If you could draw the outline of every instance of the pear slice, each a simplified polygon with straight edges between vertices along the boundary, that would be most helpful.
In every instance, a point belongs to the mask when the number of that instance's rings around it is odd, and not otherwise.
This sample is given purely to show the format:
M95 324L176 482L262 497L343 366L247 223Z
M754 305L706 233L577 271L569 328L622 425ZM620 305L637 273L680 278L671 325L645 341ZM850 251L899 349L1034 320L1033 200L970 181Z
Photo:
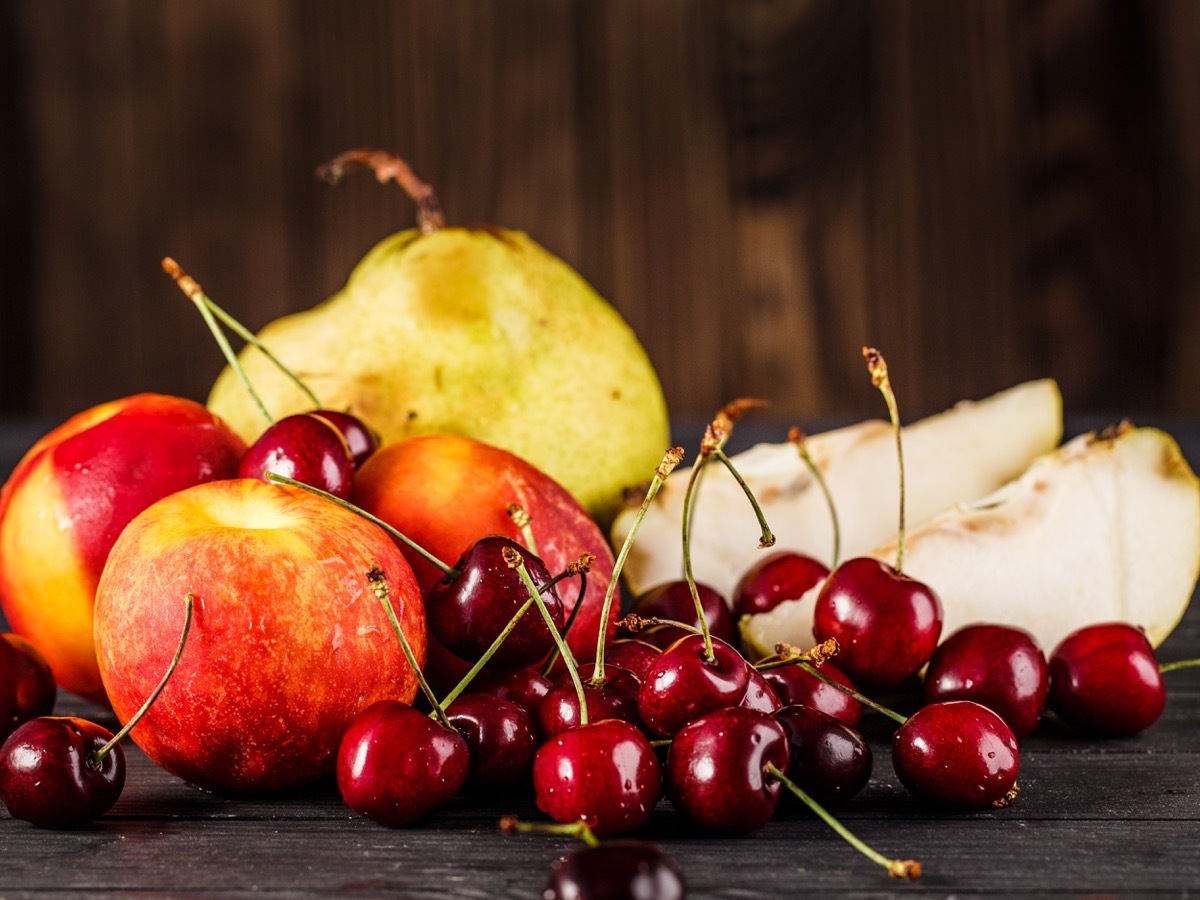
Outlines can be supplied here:
M903 571L933 587L944 603L944 635L975 621L1017 625L1033 632L1047 654L1069 633L1088 624L1119 619L1142 627L1155 647L1175 628L1187 607L1200 574L1200 483L1172 437L1159 429L1124 426L1104 433L1083 435L1035 462L1024 475L985 499L951 509L908 533ZM878 548L872 555L885 560L895 557L895 543Z
M1052 379L1024 383L978 402L967 401L903 428L908 522L921 522L953 504L982 497L1023 472L1032 460L1054 448L1062 437L1061 395ZM865 553L896 534L898 507L898 468L894 435L888 422L871 420L807 438L808 452L822 472L836 505L841 527L843 557ZM832 546L832 527L824 496L793 445L788 443L760 444L734 457L734 462L759 501L777 539L775 549L797 550L828 562ZM759 527L745 496L725 467L711 464L706 471L695 506L691 535L693 567L697 578L728 598L740 577L757 560ZM682 575L681 518L688 473L682 469L668 477L642 525L623 571L630 589L638 593ZM611 531L615 546L621 545L636 513L628 509L618 516Z

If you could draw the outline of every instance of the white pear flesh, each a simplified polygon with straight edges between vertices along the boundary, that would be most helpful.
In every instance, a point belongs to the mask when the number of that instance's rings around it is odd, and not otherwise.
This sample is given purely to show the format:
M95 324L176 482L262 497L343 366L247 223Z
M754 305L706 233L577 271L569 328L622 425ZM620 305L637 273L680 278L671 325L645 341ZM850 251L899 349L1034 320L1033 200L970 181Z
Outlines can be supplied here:
M1033 633L1048 655L1071 631L1097 622L1124 621L1142 627L1151 643L1157 647L1177 625L1189 603L1200 572L1200 484L1172 436L1153 428L1126 428L1107 435L1082 435L1035 463L1022 477L986 498L947 511L907 534L903 571L933 588L943 602L945 635L971 623L986 622L1019 626ZM895 558L895 542L877 549L872 555L885 560Z
M964 401L943 412L906 426L902 431L906 477L907 521L921 522L952 505L986 495L1024 471L1032 460L1056 447L1062 435L1061 396L1056 383L1048 379L1025 383L979 401ZM898 466L894 433L888 422L871 420L809 437L806 446L834 498L841 529L841 557L864 554L896 534L899 508ZM777 541L774 548L798 551L830 563L832 552L832 523L824 495L793 444L760 444L733 457L733 462L757 498ZM760 528L745 495L724 465L708 464L695 502L690 541L694 576L729 599L738 580L760 557ZM666 480L638 532L624 569L625 581L635 594L683 576L681 528L683 500L690 472L683 465ZM615 520L612 532L614 546L621 547L637 511L627 508Z

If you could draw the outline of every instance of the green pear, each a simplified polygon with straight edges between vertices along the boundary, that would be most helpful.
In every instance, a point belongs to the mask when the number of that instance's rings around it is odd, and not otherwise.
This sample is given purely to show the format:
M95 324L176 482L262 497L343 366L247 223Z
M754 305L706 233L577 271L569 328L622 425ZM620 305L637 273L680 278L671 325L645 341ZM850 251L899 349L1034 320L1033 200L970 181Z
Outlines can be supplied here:
M635 334L619 315L577 272L522 233L493 227L448 227L423 209L423 228L403 231L381 241L357 264L344 288L315 308L278 319L261 330L259 340L310 387L325 407L352 412L378 431L385 443L422 433L443 432L464 435L505 449L529 461L566 487L600 521L610 520L624 488L648 480L669 444L668 414L658 378ZM311 409L313 403L258 350L248 345L239 356L242 367L274 417ZM217 378L207 405L249 441L269 424L229 367Z
M980 401L963 403L903 428L908 522L921 522L955 503L980 498L1022 472L1032 460L1056 446L1062 437L1061 397L1054 381L1040 380L1019 385ZM830 489L840 522L842 557L864 554L896 533L899 505L898 466L894 433L888 422L872 420L809 437L806 448ZM832 550L832 523L824 496L793 444L760 444L734 457L735 464L757 498L777 539L774 549L796 550L829 563ZM741 489L725 467L709 465L695 503L690 538L695 577L728 598L740 578L758 559L759 525ZM667 479L643 522L622 572L636 594L682 575L681 518L688 471L678 471ZM632 510L624 510L613 523L613 542L620 546L635 516Z
M1123 427L1104 433L1082 435L1034 462L1024 474L985 498L951 508L906 533L903 572L929 585L940 597L944 612L943 635L975 622L1015 625L1030 631L1048 654L1067 634L1085 625L1118 620L1141 626L1152 644L1158 646L1177 625L1189 603L1200 572L1200 484L1171 436L1157 429ZM804 599L784 603L769 612L743 618L742 633L760 650L781 641L807 646L811 637L812 603ZM870 555L894 563L895 542L878 547Z

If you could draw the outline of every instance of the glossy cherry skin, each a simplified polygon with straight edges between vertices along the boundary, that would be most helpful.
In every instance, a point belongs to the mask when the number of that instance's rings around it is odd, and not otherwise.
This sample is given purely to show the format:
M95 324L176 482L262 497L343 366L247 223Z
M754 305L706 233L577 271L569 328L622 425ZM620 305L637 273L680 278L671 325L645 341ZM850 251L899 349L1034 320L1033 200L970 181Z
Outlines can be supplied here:
M784 705L772 686L759 671L751 666L748 669L748 683L746 691L737 705L743 708L752 709L772 714Z
M638 599L633 611L642 617L670 619L698 627L700 623L687 581L678 580L659 585L649 590ZM728 605L723 597L713 589L703 584L697 584L697 591L711 635L735 647L740 640L736 625ZM688 632L673 626L654 626L639 633L638 638L664 649Z
M783 550L775 552L761 559L742 576L733 592L733 615L736 620L745 615L770 611L783 602L800 598L829 575L828 567L812 557L792 551Z
M24 723L11 734L0 748L0 797L12 816L42 828L71 828L86 824L109 810L121 794L125 780L126 764L122 748L117 744L95 766L91 758L114 736L106 729L82 718L42 716Z
M816 709L792 704L774 713L774 718L785 729L789 744L789 764L786 773L798 786L824 806L840 804L855 796L868 782L872 771L873 759L870 746L860 734L842 721Z
M553 865L550 877L542 894L542 900L682 900L686 893L683 875L675 861L656 845L635 840L616 840L577 850Z
M591 663L579 666L578 672L583 684L584 695L588 710L589 721L604 719L621 719L642 728L638 704L640 683L629 671L606 662L604 684L591 683L596 667ZM564 674L556 681L543 701L539 711L539 723L542 735L547 739L579 726L581 720L578 697L573 680L569 674Z
M474 692L484 693L515 703L527 712L534 727L539 728L540 706L555 682L532 667L521 667L516 669L492 671L485 668L471 685Z
M380 446L380 437L359 418L349 413L335 410L319 409L310 413L327 421L339 431L346 442L355 470Z
M427 624L431 634L453 653L468 661L478 660L505 628L531 594L518 572L507 565L503 553L508 547L520 553L532 581L539 587L552 579L541 559L516 542L503 536L491 535L478 540L461 556L455 566L459 574L449 574L434 585L426 595ZM553 637L537 607L531 605L518 624L506 638L489 662L496 668L530 665L545 657L554 646ZM557 628L561 630L565 619L564 606L555 588L551 587L540 594Z
M349 498L353 484L354 465L350 450L340 431L325 419L309 414L297 414L280 419L268 428L247 450L240 461L238 475L243 478L264 479L267 473L281 475L320 489L343 499Z
M1038 726L1045 708L1049 684L1048 669L1044 654L1031 634L1019 628L988 624L975 624L960 629L943 641L933 655L925 674L923 690L926 704L947 700L973 700L993 710L1008 724L1018 739L1028 736Z
M535 728L526 710L515 703L489 694L472 693L462 695L446 710L449 721L467 743L469 754L469 770L464 789L476 795L505 794L526 786L530 783L534 755L538 744Z
M635 726L622 720L605 719L594 721L551 738L537 752L534 763L534 787L538 807L557 822L566 823L582 820L600 837L625 833L636 829L648 819L661 794L662 776L656 755L645 735Z
M750 683L750 666L732 646L713 638L713 660L706 657L703 638L699 635L688 635L678 640L661 654L648 671L639 692L638 703L641 719L651 733L669 738L685 725L707 713L740 704Z
M786 773L789 760L788 740L784 729L770 714L743 708L717 710L690 723L676 733L668 752L665 777L669 799L681 813L706 828L730 834L748 833L764 826L775 812L782 783L766 774L769 762Z
M404 827L420 820L455 797L465 784L470 768L469 747L462 736L426 715L398 701L379 701L367 707L352 720L340 744L336 769L337 783L344 801L355 812L389 827Z
M606 666L609 662L629 671L638 679L639 683L643 681L650 667L662 652L662 648L636 638L623 638L609 642L605 649L605 658Z
M858 724L862 714L862 704L855 698L822 680L796 664L761 670L760 674L770 684L783 705L802 705L819 710L841 721L852 728ZM825 662L819 667L822 674L852 689L856 688L849 676L831 662ZM779 661L781 657L777 655L765 658L760 663Z
M891 566L871 558L860 557L845 561L832 572L818 595L814 611L814 634L819 642L835 637L839 644L838 665L858 683L876 686L896 686L913 677L930 658L937 646L942 627L942 607L939 598L927 585L896 572Z
M10 633L2 633L0 637L0 741L4 740L21 724L37 717L48 715L53 709L57 693L57 687L52 671L40 651L24 637Z
M1138 733L1157 721L1165 706L1165 687L1153 649L1142 630L1126 623L1112 622L1084 627L1067 636L1052 653L1049 663L1050 682L1049 705L1062 720L1085 731L1105 736L1128 736Z
M942 805L962 809L986 807L1002 800L1015 785L1019 769L1019 755L1016 737L1006 723L990 709L972 701L944 701L926 706L914 713L893 735L892 758L895 771L906 788L915 795Z

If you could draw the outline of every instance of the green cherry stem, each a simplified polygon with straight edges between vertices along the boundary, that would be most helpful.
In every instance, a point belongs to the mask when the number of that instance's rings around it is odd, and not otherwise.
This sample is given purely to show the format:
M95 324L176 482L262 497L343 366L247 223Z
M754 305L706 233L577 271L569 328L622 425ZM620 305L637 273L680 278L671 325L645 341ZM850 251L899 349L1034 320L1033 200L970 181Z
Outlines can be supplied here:
M603 602L593 674L591 681L592 685L602 685L605 681L604 664L607 630L604 626L608 622L620 576L637 533L653 500L668 476L682 461L685 452L679 446L669 449L655 470L654 476L648 488L642 505L618 553Z
M734 478L745 494L752 507L760 526L761 534L759 545L759 549L766 549L774 546L776 539L769 526L757 499L729 457L724 453L723 449L719 448L713 451L713 456L724 465Z
M580 725L586 725L589 721L585 694L574 657L555 624L543 600L537 587L530 576L520 553L509 545L502 552L506 564L518 573L538 608L555 642L574 685L580 709Z
M562 633L565 638L569 636L583 607L587 589L587 575L591 564L595 557L591 553L586 553L579 560L568 565L567 570L555 577L540 589L543 594L551 586L566 577L578 575L580 581L576 600L566 621ZM544 677L548 677L560 655L557 645L541 668L539 673Z
M806 436L800 428L792 427L788 434L788 439L797 449L798 454L806 466L822 493L830 515L833 534L832 558L830 565L831 570L837 567L840 560L840 545L841 541L840 524L834 500L822 472L813 459L808 449Z
M109 741L89 756L89 764L98 768L101 762L108 754L136 725L145 715L164 689L180 661L193 621L194 595L188 593L185 598L185 618L179 641L173 657L167 669L159 683L141 707Z
M508 815L502 817L499 822L500 831L505 834L541 834L558 835L575 838L582 841L590 847L599 847L599 842L591 828L582 820L562 824L554 823L530 823L520 820L517 816Z
M824 682L854 698L864 705L892 719L903 726L907 721L907 717L884 706L855 690L831 678L820 672L819 668L802 657L798 657L794 663Z
M701 453L693 464L684 498L682 540L682 553L685 579L692 597L704 642L705 656L711 662L715 657L712 639L694 576L691 556L690 539L690 526L696 491L702 471L710 459L710 455Z
M461 574L458 569L448 565L385 521L373 515L350 502L313 486L276 473L268 472L264 477L270 481L299 488L328 500L384 529L388 534L413 550L449 577L456 578Z
M534 604L534 598L530 597L518 609L502 631L497 636L488 648L468 671L454 688L444 697L442 703L443 707L449 707L466 689L483 668L519 623L524 616Z
M387 617L401 647L403 653L417 680L421 690L439 721L448 728L453 728L447 717L442 704L439 703L424 675L408 640L401 627L390 599L390 590L385 573L379 567L374 567L366 574L373 592L384 608Z
M1159 666L1160 673L1164 674L1183 669L1196 667L1200 667L1200 659L1191 659L1172 662L1163 664Z
M804 803L836 833L852 846L869 859L884 868L892 878L914 880L921 876L921 864L914 860L903 860L891 859L879 853L864 842L848 829L819 803L793 781L773 763L768 763L766 767L767 774L779 781Z
M866 360L873 384L881 393L886 403L895 437L899 471L899 514L895 570L897 574L902 572L906 530L905 473L900 420L894 392L891 385L886 362L878 349L863 346L862 353Z

